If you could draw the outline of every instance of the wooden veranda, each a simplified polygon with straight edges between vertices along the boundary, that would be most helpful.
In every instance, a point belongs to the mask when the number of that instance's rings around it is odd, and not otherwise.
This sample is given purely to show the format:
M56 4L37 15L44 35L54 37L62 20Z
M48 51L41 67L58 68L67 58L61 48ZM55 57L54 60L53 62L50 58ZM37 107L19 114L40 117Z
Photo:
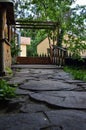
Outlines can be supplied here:
M0 62L1 60L0 65L0 75L4 75L5 73L6 66L7 67L11 67L11 41L13 36L15 32L16 31L12 31L18 28L19 29L41 29L52 30L54 32L57 28L59 24L57 22L51 21L34 21L24 20L26 19L22 20L18 19L19 20L15 20L14 13L14 5L12 1L10 0L0 0L0 20L1 18L0 23ZM54 46L54 43L53 46L49 43L50 47L50 55L49 57L52 64L54 64L63 65L65 60L65 50L61 48Z
M0 0L0 76L5 75L5 71L6 67L11 67L11 48L10 50L11 45L10 43L12 36L12 25L16 24L15 23L14 12L14 5L12 1L10 0Z

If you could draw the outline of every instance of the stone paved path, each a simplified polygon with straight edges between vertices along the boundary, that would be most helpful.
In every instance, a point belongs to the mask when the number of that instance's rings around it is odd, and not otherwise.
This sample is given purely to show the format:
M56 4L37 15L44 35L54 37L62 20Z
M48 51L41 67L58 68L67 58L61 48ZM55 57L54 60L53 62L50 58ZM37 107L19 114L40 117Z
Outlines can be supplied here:
M14 66L13 67L14 73L13 77L8 80L9 84L17 86L16 89L17 98L10 100L10 102L9 103L5 103L5 106L1 105L0 110L0 130L86 130L86 82L85 82L78 80L74 80L72 76L69 74L65 72L60 68L55 67L57 66L45 65L16 65Z

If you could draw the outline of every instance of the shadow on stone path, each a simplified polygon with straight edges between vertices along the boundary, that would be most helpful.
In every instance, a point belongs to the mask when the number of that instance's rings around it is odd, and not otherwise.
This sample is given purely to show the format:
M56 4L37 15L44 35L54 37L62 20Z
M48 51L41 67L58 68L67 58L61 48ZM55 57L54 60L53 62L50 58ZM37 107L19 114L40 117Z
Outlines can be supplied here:
M73 80L73 77L69 74L63 71L62 69L52 65L14 65L13 67L14 73L13 77L12 77L8 80L9 84L14 84L18 86L16 89L17 98L13 99L12 99L7 103L2 104L0 108L0 130L86 130L86 82L85 82L78 80Z

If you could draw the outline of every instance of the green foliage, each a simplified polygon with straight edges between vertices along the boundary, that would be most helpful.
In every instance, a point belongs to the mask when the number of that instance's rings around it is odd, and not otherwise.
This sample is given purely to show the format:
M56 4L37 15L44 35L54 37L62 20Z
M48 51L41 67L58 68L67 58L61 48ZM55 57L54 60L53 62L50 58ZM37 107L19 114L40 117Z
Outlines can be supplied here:
M40 0L32 0L31 3L34 7L31 11L32 11L33 15L33 17L37 17L38 20L45 21L56 21L58 25L57 26L56 33L54 34L57 40L57 44L60 46L61 46L63 38L64 33L67 26L66 27L67 23L67 22L69 19L68 20L70 9L70 5L75 1L73 0L65 0L67 1L60 0L56 1L58 0L46 0L48 1L44 0L42 1ZM50 35L50 31L48 30L47 31ZM34 10L35 8L35 12L34 14Z
M13 57L17 56L20 51L21 51L18 45L17 46L14 39L12 39L11 44L11 53L12 57Z
M65 71L72 74L74 78L74 79L79 80L81 80L86 81L86 70L78 68L70 67L64 67L64 71Z
M5 69L7 74L12 75L13 73L12 69L8 67L5 68L7 69Z
M15 6L18 13L18 7L20 11L18 17L21 18L28 18L28 14L29 16L29 20L33 19L32 20L48 21L56 21L58 23L58 27L56 35L59 38L57 38L59 46L60 44L61 46L62 39L64 32L64 28L65 30L66 25L68 18L67 20L68 15L67 15L70 9L70 5L75 1L73 0L65 0L67 1L60 0L56 1L58 0L42 0L44 1L38 0L22 0L21 2L17 0L16 2L16 6ZM47 30L45 31L48 33L51 31ZM29 11L29 15L28 13ZM38 35L37 37L39 37Z
M67 23L67 27L65 31L66 32L64 33L68 35L68 39L66 39L64 40L67 46L69 51L71 52L73 57L76 58L80 58L81 54L85 49L86 51L86 21L85 23L86 17L86 7L84 6L77 6L76 8L72 9L71 8L71 12L70 16L72 17L70 17L68 22Z
M67 34L69 36L68 40L64 39L64 42L65 40L69 51L72 53L73 57L78 58L80 58L80 55L82 51L86 49L86 43L83 41L86 41L86 6L76 6L75 8L71 8L71 5L77 0L42 0L44 1L38 0L20 0L16 0L15 7L18 18L25 18L29 20L52 21L56 21L57 23L57 27L55 32L54 35L57 40L57 44L58 46L62 46L63 36ZM39 34L41 31L32 30L30 31L29 29L28 33L32 40L30 49L31 47L31 54L32 52L36 53L36 46L38 41L43 38L43 35L39 35ZM52 35L50 30L46 30L45 34L49 34L48 35L51 39ZM23 35L27 35L25 29Z
M10 87L6 81L4 80L0 80L0 100L5 100L9 98L12 98L16 96L15 92L15 88Z
M23 37L25 34L26 36L31 38L31 45L27 46L27 56L34 56L37 55L37 46L41 40L43 40L46 37L46 33L45 30L26 30L26 31L23 29L23 30L21 30L21 34ZM26 32L24 33L24 32ZM26 33L26 34L25 33Z

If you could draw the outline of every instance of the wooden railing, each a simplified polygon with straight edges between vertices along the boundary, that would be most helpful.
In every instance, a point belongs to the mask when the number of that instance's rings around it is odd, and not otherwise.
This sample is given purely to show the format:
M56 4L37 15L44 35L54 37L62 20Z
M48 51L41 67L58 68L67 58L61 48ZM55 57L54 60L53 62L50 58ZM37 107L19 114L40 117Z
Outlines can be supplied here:
M60 66L64 66L65 64L65 59L67 52L66 54L66 49L62 48L63 47L54 46L52 49L51 47L50 56L52 64L54 64Z

